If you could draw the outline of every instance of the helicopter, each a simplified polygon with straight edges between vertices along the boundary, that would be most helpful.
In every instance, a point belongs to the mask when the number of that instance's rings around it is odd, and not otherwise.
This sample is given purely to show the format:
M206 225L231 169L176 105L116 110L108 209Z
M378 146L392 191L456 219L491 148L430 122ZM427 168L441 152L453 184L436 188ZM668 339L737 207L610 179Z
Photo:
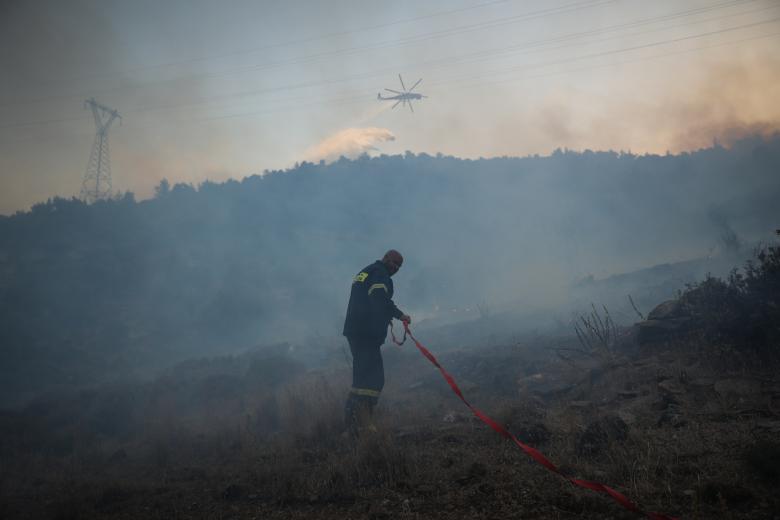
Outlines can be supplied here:
M393 96L383 97L380 92L377 95L377 100L385 101L390 100L396 100L396 103L390 108L394 108L399 104L407 104L407 102L412 114L414 111L412 105L412 100L418 100L429 97L418 93L412 92L417 85L422 81L421 77L411 88L407 90L402 79L401 74L399 74L399 79L402 87L402 91L385 88L386 91L397 94Z

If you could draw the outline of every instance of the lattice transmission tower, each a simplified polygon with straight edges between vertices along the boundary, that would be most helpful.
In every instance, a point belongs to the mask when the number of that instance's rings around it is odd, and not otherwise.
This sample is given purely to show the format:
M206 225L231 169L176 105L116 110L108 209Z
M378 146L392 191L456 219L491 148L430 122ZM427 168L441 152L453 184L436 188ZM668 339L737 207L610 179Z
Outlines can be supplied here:
M85 108L90 108L93 114L96 127L96 133L81 190L81 199L88 203L110 198L112 193L112 185L108 136L108 132L115 119L122 119L117 111L96 102L94 98L85 101Z

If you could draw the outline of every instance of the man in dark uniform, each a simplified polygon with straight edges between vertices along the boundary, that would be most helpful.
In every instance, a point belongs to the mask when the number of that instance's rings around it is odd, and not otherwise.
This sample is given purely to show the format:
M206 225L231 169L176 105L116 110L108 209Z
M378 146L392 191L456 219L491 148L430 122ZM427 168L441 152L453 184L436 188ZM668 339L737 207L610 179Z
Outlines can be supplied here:
M410 323L411 318L398 309L392 299L394 293L392 277L400 268L403 262L403 256L396 250L389 250L382 259L364 268L354 277L343 332L348 341L353 358L353 383L345 407L345 420L350 433L357 436L360 426L367 422L377 402L384 383L384 369L380 348L386 338L388 325L393 318Z

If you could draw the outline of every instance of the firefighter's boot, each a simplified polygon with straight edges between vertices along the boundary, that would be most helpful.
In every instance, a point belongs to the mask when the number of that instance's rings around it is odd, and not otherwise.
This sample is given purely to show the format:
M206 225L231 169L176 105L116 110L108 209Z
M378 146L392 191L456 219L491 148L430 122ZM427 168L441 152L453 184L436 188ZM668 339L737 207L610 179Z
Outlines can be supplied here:
M350 393L345 405L345 423L347 431L352 439L358 438L360 434L366 432L375 433L377 430L371 419L377 399L373 397L358 395Z

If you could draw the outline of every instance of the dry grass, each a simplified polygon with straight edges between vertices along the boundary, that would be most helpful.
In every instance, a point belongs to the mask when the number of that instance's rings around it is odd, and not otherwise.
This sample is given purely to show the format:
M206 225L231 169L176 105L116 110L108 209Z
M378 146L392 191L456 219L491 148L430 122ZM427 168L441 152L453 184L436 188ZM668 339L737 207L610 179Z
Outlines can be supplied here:
M204 373L201 379L159 382L142 391L136 388L129 412L136 420L114 434L96 432L88 410L101 409L98 396L90 396L90 406L79 407L79 399L66 401L69 408L39 408L29 417L18 417L15 430L4 421L0 510L6 517L49 518L262 518L509 518L635 518L604 497L574 487L537 465L514 446L472 417L431 368L408 352L388 355L388 385L378 412L378 432L353 442L342 434L343 406L349 375L345 369L293 373L288 379L271 384ZM747 453L757 441L771 442L771 432L762 433L762 417L696 416L703 393L684 397L693 404L680 403L687 420L680 425L659 424L655 403L663 400L656 387L660 366L677 381L705 377L707 369L680 359L672 363L643 360L612 368L592 384L544 400L530 386L518 385L516 395L507 395L505 379L514 372L520 380L528 373L521 362L509 367L505 356L452 353L443 357L456 373L473 379L466 392L474 404L541 451L568 474L603 482L621 491L646 508L698 518L760 518L777 510L778 502L769 491L777 481ZM533 361L543 373L572 374L553 359L540 366L538 355ZM494 388L480 375L493 369L504 375ZM630 400L616 396L629 386L637 393ZM625 429L600 425L616 424L615 416L627 418ZM591 398L587 403L572 403L572 396ZM48 436L43 433L51 423L60 427ZM583 450L583 437L590 435L589 445ZM24 433L38 432L25 441Z

